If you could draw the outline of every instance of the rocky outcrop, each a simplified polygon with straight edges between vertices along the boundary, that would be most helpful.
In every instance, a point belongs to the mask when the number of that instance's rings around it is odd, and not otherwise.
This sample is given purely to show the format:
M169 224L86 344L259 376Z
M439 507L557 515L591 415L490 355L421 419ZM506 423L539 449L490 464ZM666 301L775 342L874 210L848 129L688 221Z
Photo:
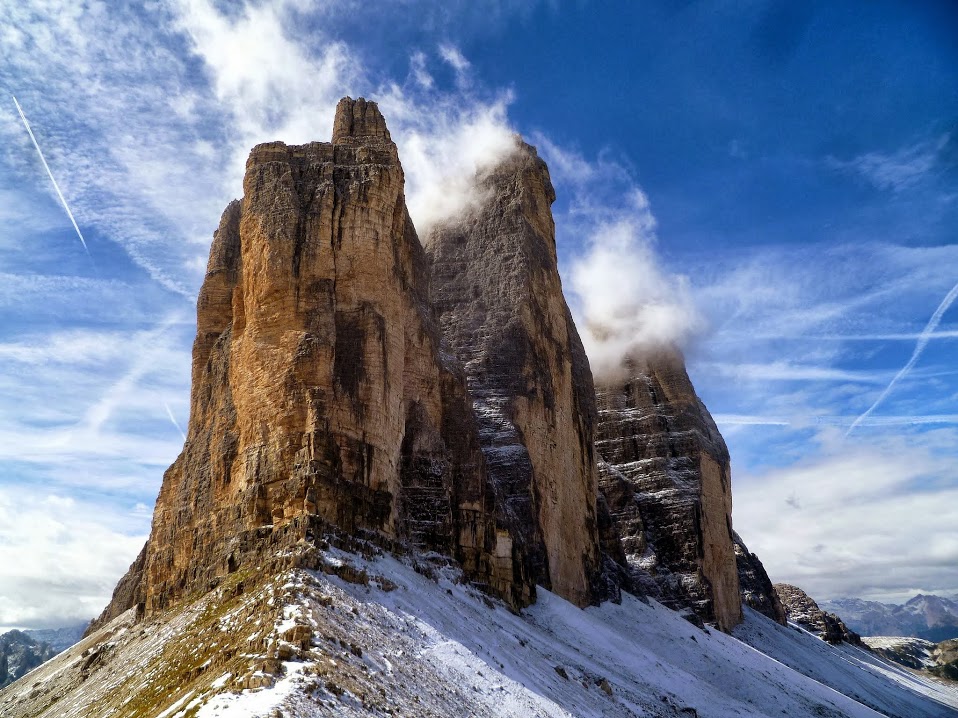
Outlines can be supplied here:
M931 659L936 664L930 668L931 672L938 677L947 679L953 681L958 681L958 640L954 639L939 642L932 651Z
M823 611L814 600L798 587L782 583L775 583L774 588L785 610L788 620L817 635L825 641L834 644L844 642L863 647L865 647L859 635L848 628L837 615Z
M927 640L911 637L886 636L868 637L863 636L862 641L873 652L891 661L915 670L929 669L937 664L931 656L938 645Z
M603 595L596 506L598 472L593 445L596 414L591 370L562 293L557 266L554 223L550 209L555 195L546 166L533 148L518 140L513 154L478 179L479 202L462 216L434 229L425 242L432 266L432 298L448 347L464 365L470 397L479 422L480 439L495 492L499 539L512 550L515 571L524 578L523 585L541 584L582 606Z
M142 565L135 564L104 617L116 616L133 603L148 614L163 610L186 596L211 589L230 573L295 553L292 548L326 530L369 535L398 546L407 545L457 558L468 575L502 595L514 595L509 554L495 532L483 458L461 370L439 353L439 332L429 305L427 261L405 206L403 172L384 120L375 103L344 98L337 109L332 142L290 146L276 141L254 147L247 162L243 200L228 205L213 240L206 278L198 300L190 424L184 450L164 476Z
M882 657L916 671L923 671L942 679L958 682L958 640L952 639L937 643L919 638L907 636L864 636L861 641L872 651Z
M214 237L205 280L198 299L189 431L183 451L164 476L149 540L94 629L135 605L142 617L218 586L227 576L254 566L265 572L295 566L322 535L358 536L398 550L416 549L455 558L469 578L517 608L533 602L537 583L581 606L617 596L622 588L647 593L727 629L742 619L732 535L728 452L689 380L680 354L667 352L629 364L630 380L595 389L586 356L561 290L551 204L556 199L547 168L534 149L517 138L513 153L478 178L477 201L459 217L432 229L424 252L405 206L403 174L396 147L375 103L345 98L337 109L331 143L258 145L249 155L242 199L227 206Z
M727 630L742 620L741 602L731 523L731 496L729 455L723 439L688 378L682 357L675 351L663 351L649 357L633 359L626 367L629 380L612 382L598 381L597 398L599 412L596 449L607 465L603 472L602 489L622 539L627 559L637 581L653 579L665 603L677 607L690 606L698 617Z
M741 595L744 604L768 617L782 625L786 625L787 617L783 606L763 565L756 554L750 552L737 532L733 532L734 547Z

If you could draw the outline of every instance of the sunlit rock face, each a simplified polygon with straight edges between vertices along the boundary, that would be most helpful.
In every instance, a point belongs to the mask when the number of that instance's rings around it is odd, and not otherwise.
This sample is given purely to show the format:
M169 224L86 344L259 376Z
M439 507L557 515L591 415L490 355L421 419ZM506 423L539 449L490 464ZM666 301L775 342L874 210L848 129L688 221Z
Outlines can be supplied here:
M395 144L375 103L344 98L337 109L332 142L292 146L276 142L255 146L247 162L243 200L229 204L215 235L205 281L198 300L190 425L184 450L164 476L148 545L103 618L110 618L136 603L147 613L162 610L188 594L207 590L226 575L280 546L291 546L316 530L317 523L348 533L368 531L386 540L440 552L458 559L468 575L499 593L512 594L511 577L499 574L494 556L497 544L483 459L463 377L455 362L443 360L428 298L428 264L404 203L404 179Z
M538 584L581 606L619 596L622 589L648 593L727 629L742 619L732 537L728 450L693 388L679 354L666 352L628 366L628 379L595 388L586 355L561 290L551 205L555 198L547 167L533 148L517 138L512 152L477 177L475 201L456 217L432 228L424 251L405 205L403 173L396 146L375 103L344 98L337 109L332 140L293 147L277 141L256 146L247 161L243 198L227 206L214 237L205 281L198 298L190 424L184 450L164 476L149 540L97 625L134 606L148 616L209 590L245 566L267 571L294 567L320 535L369 536L397 551L420 550L453 558L468 578L518 609L533 602Z
M701 620L713 622L727 630L742 620L741 601L731 522L730 462L727 448L704 404L698 398L686 372L681 355L673 351L664 351L628 362L625 379L598 381L597 399L599 412L596 447L606 464L604 484L611 493L606 498L621 535L626 556L638 582L653 580L664 601L678 608L690 607ZM631 487L631 495L621 487L622 479Z
M517 139L514 153L478 178L478 202L461 216L433 229L425 242L432 266L432 297L447 345L465 367L470 397L479 422L480 439L496 497L497 526L509 536L518 586L543 585L581 606L603 597L596 505L598 472L593 440L596 416L593 382L589 365L562 292L557 266L554 223L550 208L555 196L546 165L537 155L535 149Z

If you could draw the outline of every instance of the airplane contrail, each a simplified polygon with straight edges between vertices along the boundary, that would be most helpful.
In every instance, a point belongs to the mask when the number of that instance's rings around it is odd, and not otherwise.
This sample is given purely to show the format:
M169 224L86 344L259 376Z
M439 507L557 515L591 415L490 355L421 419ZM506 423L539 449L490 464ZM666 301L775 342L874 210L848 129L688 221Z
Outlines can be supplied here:
M88 247L71 211L46 161L28 121L20 105L15 96L12 96L22 121L37 151L43 165L68 216L72 223L82 245L89 257L91 256Z
M169 417L171 421L181 435L184 441L186 440L186 436L182 429L176 420L168 404L164 401L164 406Z
M898 382L912 369L927 345L944 314L958 298L958 284L956 284L942 301L921 333L911 357L904 367L899 371L872 405L852 423L846 433L846 437L884 401Z

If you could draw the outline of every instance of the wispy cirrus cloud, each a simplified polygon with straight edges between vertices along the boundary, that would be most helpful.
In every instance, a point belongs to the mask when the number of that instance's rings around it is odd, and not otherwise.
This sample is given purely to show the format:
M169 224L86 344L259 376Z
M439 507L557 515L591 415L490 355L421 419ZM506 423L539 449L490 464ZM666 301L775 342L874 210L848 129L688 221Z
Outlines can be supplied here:
M742 426L788 426L805 428L811 425L848 427L859 417L855 416L840 416L820 415L800 417L757 415L725 414L715 413L712 417L720 428ZM911 426L931 424L958 424L958 414L943 414L939 415L915 415L868 417L859 423L866 426Z
M6 369L0 376L0 408L5 416L0 435L0 457L19 485L41 485L51 490L115 491L132 502L152 499L162 472L179 451L180 439L170 426L166 407L171 403L182 418L188 413L189 352L187 338L192 329L174 314L158 325L135 331L124 329L70 329L52 333L23 333L14 341L0 341L0 356Z
M826 161L831 168L857 175L879 189L894 192L900 192L915 185L937 170L940 166L942 152L952 140L950 132L931 140L924 140L890 153L877 152L869 152L847 160L841 160L831 156Z
M918 338L915 348L905 365L895 375L883 391L875 400L849 427L848 433L852 432L856 427L871 415L888 396L899 382L903 380L913 369L920 358L942 318L958 297L958 284L956 284L946 295L932 315L927 325Z
M888 379L888 374L884 372L842 369L833 367L796 364L785 361L776 361L768 363L699 363L697 368L724 376L749 381L772 382L807 381L850 382L859 382L873 384L884 384Z

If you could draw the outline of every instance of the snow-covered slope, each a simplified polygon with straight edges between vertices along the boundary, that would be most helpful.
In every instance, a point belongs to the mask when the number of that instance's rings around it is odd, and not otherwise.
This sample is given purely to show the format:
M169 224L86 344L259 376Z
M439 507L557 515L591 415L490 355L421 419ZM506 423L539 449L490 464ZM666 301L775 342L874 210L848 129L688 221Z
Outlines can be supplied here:
M918 638L897 636L876 636L872 637L864 637L863 642L880 655L892 661L911 668L918 669L927 668L937 664L932 658L932 654L936 646L933 642Z
M798 629L783 627L750 610L735 637L693 626L671 610L625 595L622 603L582 610L543 590L537 603L518 616L457 580L454 570L421 561L414 565L386 555L366 560L330 550L326 556L328 573L297 570L255 586L255 575L225 586L159 622L134 624L129 613L0 693L0 714L5 717L148 716L155 718L203 718L341 716L715 716L878 716L871 706L901 718L958 716L958 691L921 678L858 649L835 648Z

